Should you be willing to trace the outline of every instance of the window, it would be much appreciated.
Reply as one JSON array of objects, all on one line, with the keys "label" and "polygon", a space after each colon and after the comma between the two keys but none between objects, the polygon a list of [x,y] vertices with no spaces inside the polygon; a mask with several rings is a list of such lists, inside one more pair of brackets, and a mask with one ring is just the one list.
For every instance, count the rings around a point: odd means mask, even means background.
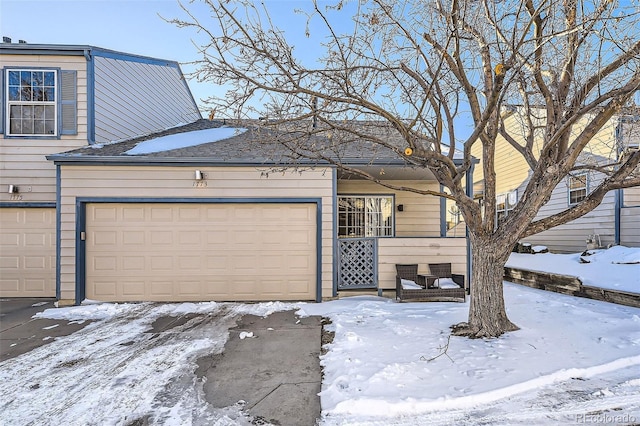
[{"label": "window", "polygon": [[393,236],[394,232],[394,200],[392,196],[338,196],[338,233],[339,237],[353,237],[351,238]]},{"label": "window", "polygon": [[517,194],[517,190],[506,193],[497,195],[496,198],[496,223],[498,223],[504,219],[515,207],[518,199]]},{"label": "window", "polygon": [[43,135],[57,135],[57,72],[53,70],[40,70],[10,69],[6,71],[7,127],[7,134],[14,136]]},{"label": "window", "polygon": [[579,174],[577,175],[569,175],[569,203],[570,205],[579,203],[585,199],[587,195],[587,190],[588,174]]}]

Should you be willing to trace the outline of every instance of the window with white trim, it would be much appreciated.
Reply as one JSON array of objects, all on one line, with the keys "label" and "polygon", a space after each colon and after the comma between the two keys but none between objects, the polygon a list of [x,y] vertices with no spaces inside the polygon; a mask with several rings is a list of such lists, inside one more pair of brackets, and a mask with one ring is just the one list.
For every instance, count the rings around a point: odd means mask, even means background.
[{"label": "window with white trim", "polygon": [[394,200],[393,196],[355,196],[338,196],[338,236],[345,238],[379,237],[394,236]]},{"label": "window with white trim", "polygon": [[576,204],[584,200],[587,196],[588,174],[582,173],[583,174],[570,175],[568,176],[569,205]]},{"label": "window with white trim", "polygon": [[6,96],[6,134],[10,136],[48,136],[57,135],[57,71],[42,69],[6,69]]},{"label": "window with white trim", "polygon": [[505,193],[496,196],[496,223],[498,223],[508,216],[510,211],[514,209],[517,203],[518,198],[516,190]]}]

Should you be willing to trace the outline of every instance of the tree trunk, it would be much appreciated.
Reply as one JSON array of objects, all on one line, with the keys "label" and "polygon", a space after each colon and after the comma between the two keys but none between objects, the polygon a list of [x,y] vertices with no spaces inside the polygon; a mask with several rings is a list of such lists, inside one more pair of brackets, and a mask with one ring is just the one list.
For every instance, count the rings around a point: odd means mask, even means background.
[{"label": "tree trunk", "polygon": [[506,332],[513,331],[519,328],[508,319],[506,313],[503,292],[503,284],[504,266],[511,251],[512,244],[484,239],[472,241],[472,266],[470,307],[468,322],[453,326],[454,334],[478,338],[498,337]]}]

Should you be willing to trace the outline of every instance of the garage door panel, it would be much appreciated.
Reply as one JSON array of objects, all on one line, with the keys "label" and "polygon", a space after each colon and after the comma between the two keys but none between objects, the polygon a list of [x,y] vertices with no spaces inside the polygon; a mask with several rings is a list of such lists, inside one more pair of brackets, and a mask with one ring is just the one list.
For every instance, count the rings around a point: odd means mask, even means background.
[{"label": "garage door panel", "polygon": [[2,278],[0,285],[0,297],[55,297],[55,291],[55,208],[20,208],[8,207],[0,209],[0,274]]},{"label": "garage door panel", "polygon": [[[112,206],[116,211],[113,222],[93,223],[87,219],[87,231],[98,228],[103,232],[115,232],[118,237],[110,239],[112,245],[96,244],[89,237],[86,245],[87,273],[87,297],[115,301],[151,300],[158,301],[237,300],[242,301],[277,300],[315,300],[316,277],[315,204],[117,204]],[[116,289],[93,289],[95,282],[104,286],[104,270],[92,268],[92,258],[117,256],[116,269],[109,272],[114,278],[108,286],[116,285]],[[90,211],[99,204],[88,204],[86,218],[96,217]],[[133,218],[131,222],[124,220],[128,215]]]}]

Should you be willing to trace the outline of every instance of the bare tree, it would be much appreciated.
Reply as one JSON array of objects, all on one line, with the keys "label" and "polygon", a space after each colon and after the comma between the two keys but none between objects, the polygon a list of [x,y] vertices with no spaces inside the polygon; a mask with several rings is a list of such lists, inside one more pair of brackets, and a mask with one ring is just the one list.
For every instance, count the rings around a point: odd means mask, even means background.
[{"label": "bare tree", "polygon": [[[198,79],[232,87],[224,98],[209,100],[213,109],[238,117],[259,113],[278,124],[315,120],[305,133],[331,135],[333,147],[364,140],[393,151],[410,166],[429,169],[448,191],[441,195],[455,201],[471,235],[473,268],[469,320],[456,332],[473,337],[494,337],[518,328],[506,316],[502,286],[503,268],[517,240],[578,218],[595,208],[609,190],[640,185],[638,150],[596,163],[581,162],[591,140],[606,123],[628,105],[640,85],[640,53],[638,5],[609,0],[337,0],[329,5],[319,0],[304,4],[301,18],[306,22],[307,36],[322,35],[324,42],[315,62],[307,64],[296,55],[296,34],[290,34],[274,25],[268,2],[206,0],[212,20],[201,21],[184,6],[188,18],[172,20],[177,26],[192,27],[207,39],[199,45],[201,56],[196,62]],[[530,167],[531,180],[507,218],[496,224],[496,176],[494,156],[498,140],[511,145]],[[560,181],[583,167],[605,176],[583,201],[561,213],[533,221]],[[337,157],[325,153],[327,146],[305,143],[303,139],[290,147],[297,155],[323,159],[360,176],[392,188],[430,194],[417,188],[396,187],[360,170],[351,169]],[[473,167],[472,147],[481,147],[484,195],[481,203],[466,194],[465,181]],[[383,138],[352,124],[363,120],[384,124],[394,129],[399,138]],[[504,126],[505,108],[517,109],[522,126]]]}]

